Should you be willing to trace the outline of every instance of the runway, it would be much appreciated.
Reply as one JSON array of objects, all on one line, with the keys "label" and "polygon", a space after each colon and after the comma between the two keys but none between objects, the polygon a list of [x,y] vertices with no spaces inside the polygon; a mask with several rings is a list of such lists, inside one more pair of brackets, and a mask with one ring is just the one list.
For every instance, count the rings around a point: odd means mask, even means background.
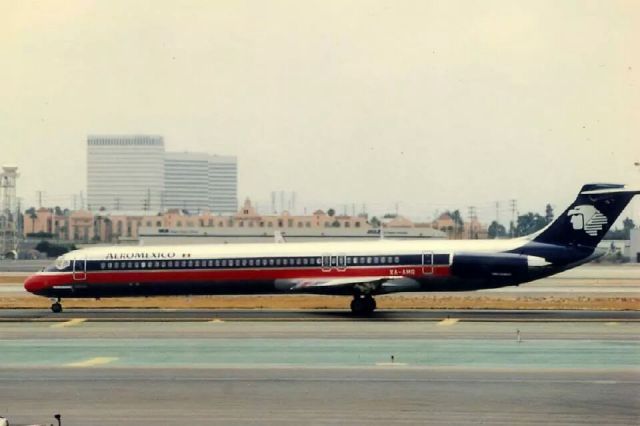
[{"label": "runway", "polygon": [[613,321],[640,322],[640,311],[550,310],[403,310],[379,310],[370,316],[362,317],[354,315],[349,310],[331,310],[327,309],[307,310],[238,309],[234,310],[202,309],[74,309],[56,315],[47,309],[0,309],[0,322],[51,321],[67,321],[79,318],[86,321],[107,322],[190,322],[220,320],[225,321],[310,321],[318,322],[343,321],[438,321],[448,318],[455,318],[460,321],[487,322],[559,322],[569,321],[578,322],[604,322]]},{"label": "runway", "polygon": [[[64,425],[181,424],[197,425],[222,424],[349,424],[550,424],[637,425],[640,421],[640,310],[600,310],[381,309],[371,317],[355,317],[347,309],[106,309],[70,307],[61,314],[50,313],[44,299],[42,309],[0,309],[0,412],[14,424],[55,423],[51,415],[61,412]],[[595,297],[636,299],[640,290],[637,267],[589,266],[523,286],[466,294],[472,298],[504,297],[569,298],[582,304]],[[24,293],[19,282],[6,282],[2,298],[33,299]]]},{"label": "runway", "polygon": [[540,322],[468,321],[453,316],[436,321],[237,321],[117,322],[83,321],[81,317],[64,321],[0,322],[0,410],[14,423],[50,423],[52,413],[61,412],[65,425],[178,424],[464,424],[637,424],[640,417],[640,335],[636,322],[614,321],[583,322],[575,321]]},{"label": "runway", "polygon": [[[191,426],[216,424],[235,425],[288,425],[311,424],[387,425],[392,424],[417,425],[514,424],[633,425],[638,423],[638,376],[620,372],[593,374],[578,372],[546,372],[542,373],[489,371],[474,372],[383,369],[376,370],[312,369],[301,370],[279,369],[216,370],[190,371],[182,369],[159,370],[55,370],[37,371],[27,370],[0,371],[0,380],[16,402],[9,413],[28,412],[32,414],[12,416],[21,422],[34,421],[53,422],[52,413],[61,412],[65,425],[101,425],[105,426],[174,424]],[[7,392],[1,391],[5,407]]]}]

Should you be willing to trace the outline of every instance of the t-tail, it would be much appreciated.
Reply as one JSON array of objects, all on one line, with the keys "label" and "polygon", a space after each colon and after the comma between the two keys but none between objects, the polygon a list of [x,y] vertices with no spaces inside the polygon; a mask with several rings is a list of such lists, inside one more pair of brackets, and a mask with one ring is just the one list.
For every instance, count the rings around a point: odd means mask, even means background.
[{"label": "t-tail", "polygon": [[640,193],[638,189],[627,189],[624,185],[616,184],[588,184],[583,186],[574,202],[547,227],[532,236],[532,242],[590,250],[595,249],[598,244],[634,196]]}]

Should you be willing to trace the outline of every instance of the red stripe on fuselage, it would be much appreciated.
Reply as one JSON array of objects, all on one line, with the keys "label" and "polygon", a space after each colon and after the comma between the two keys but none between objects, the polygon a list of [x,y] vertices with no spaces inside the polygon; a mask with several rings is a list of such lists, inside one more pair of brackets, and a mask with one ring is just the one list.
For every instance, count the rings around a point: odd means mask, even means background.
[{"label": "red stripe on fuselage", "polygon": [[450,271],[449,266],[433,266],[433,273],[423,272],[422,264],[414,266],[390,267],[352,267],[342,271],[334,270],[324,271],[320,268],[307,268],[239,269],[209,269],[187,270],[162,270],[88,271],[84,280],[74,280],[72,273],[46,273],[31,275],[25,282],[25,288],[32,293],[37,293],[54,286],[76,284],[111,284],[115,285],[135,282],[140,283],[201,282],[232,281],[265,281],[281,279],[315,279],[320,280],[332,278],[386,276],[401,276],[426,279],[430,277],[439,277],[448,276]]}]

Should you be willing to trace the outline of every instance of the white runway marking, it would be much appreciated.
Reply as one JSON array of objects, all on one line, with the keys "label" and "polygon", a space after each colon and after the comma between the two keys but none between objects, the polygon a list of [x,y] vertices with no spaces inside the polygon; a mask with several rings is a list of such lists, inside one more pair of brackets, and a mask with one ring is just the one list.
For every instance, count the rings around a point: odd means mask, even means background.
[{"label": "white runway marking", "polygon": [[73,363],[66,364],[66,366],[75,367],[90,367],[94,366],[107,364],[117,360],[120,358],[114,357],[96,357],[90,359]]},{"label": "white runway marking", "polygon": [[75,318],[64,322],[58,323],[51,325],[51,328],[61,328],[73,326],[81,324],[85,322],[87,320],[84,318]]}]

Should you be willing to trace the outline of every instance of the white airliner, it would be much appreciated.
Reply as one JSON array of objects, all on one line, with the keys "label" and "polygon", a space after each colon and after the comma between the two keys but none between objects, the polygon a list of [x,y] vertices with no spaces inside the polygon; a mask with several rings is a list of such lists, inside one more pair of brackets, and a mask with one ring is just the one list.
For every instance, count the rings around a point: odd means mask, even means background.
[{"label": "white airliner", "polygon": [[359,242],[244,244],[91,248],[73,251],[58,258],[54,264],[27,278],[25,288],[31,293],[56,299],[51,308],[53,312],[62,312],[61,298],[92,298],[134,296],[295,293],[330,294],[352,296],[351,308],[354,313],[367,314],[375,311],[376,303],[372,296],[399,292],[464,291],[515,285],[545,277],[588,262],[599,256],[595,247],[628,203],[640,190],[630,190],[618,184],[589,184],[583,186],[576,200],[554,221],[544,229],[526,237],[504,240],[470,240],[400,241],[386,240]]}]

